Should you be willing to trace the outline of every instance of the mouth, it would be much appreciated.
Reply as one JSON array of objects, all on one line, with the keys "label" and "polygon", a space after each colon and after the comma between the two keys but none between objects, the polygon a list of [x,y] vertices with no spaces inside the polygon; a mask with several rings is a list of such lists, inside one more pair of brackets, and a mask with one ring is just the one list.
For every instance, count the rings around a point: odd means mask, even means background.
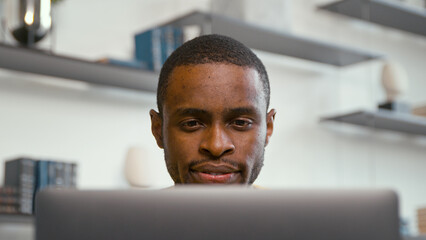
[{"label": "mouth", "polygon": [[223,184],[236,183],[240,175],[240,171],[234,167],[226,164],[214,164],[208,163],[206,164],[196,165],[190,169],[190,173],[195,183],[216,183]]}]

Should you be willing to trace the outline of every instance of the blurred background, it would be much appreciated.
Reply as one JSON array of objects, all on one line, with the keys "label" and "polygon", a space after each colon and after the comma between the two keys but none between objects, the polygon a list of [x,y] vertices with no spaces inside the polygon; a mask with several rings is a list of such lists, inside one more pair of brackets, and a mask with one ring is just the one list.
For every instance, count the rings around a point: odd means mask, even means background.
[{"label": "blurred background", "polygon": [[[418,235],[417,209],[426,207],[426,125],[420,111],[426,104],[426,39],[425,0],[402,1],[392,0],[387,1],[419,14],[421,21],[414,23],[425,31],[421,34],[366,21],[320,8],[336,1],[332,0],[154,0],[63,0],[52,4],[52,31],[34,47],[58,55],[94,62],[107,58],[125,61],[133,58],[135,49],[134,36],[196,10],[234,18],[258,29],[267,29],[317,43],[335,49],[343,48],[358,53],[364,53],[371,57],[349,64],[329,64],[325,55],[314,47],[306,47],[302,55],[320,55],[325,61],[314,61],[281,53],[254,49],[267,68],[271,86],[271,107],[277,110],[274,134],[266,149],[265,164],[256,184],[269,188],[392,188],[399,194],[401,216],[407,223],[409,234]],[[156,145],[150,130],[149,109],[156,109],[155,92],[125,89],[0,68],[0,161],[4,161],[23,156],[32,158],[74,162],[78,165],[77,184],[79,189],[111,189],[141,186],[153,188],[169,187],[173,184],[166,170],[162,151]],[[378,129],[379,120],[367,115],[367,127],[323,119],[360,111],[376,113],[379,105],[389,101],[402,103],[410,109],[404,113],[410,123],[414,121],[416,127],[410,132]],[[6,28],[7,0],[0,0],[2,23],[1,43],[5,45],[18,45]],[[386,91],[385,74],[391,74],[391,85],[396,87],[397,97]],[[264,35],[250,35],[255,41],[269,44]],[[370,20],[373,10],[364,5],[362,14]],[[4,166],[0,163],[0,180],[4,177]],[[136,164],[141,172],[129,171]],[[139,180],[137,175],[150,176]],[[396,22],[405,21],[394,16]],[[412,113],[417,108],[417,117]]]}]

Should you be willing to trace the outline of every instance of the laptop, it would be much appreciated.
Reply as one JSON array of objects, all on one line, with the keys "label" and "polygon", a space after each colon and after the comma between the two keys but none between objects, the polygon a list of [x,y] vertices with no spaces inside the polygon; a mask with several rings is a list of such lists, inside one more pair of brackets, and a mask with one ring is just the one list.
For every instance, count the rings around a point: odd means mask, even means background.
[{"label": "laptop", "polygon": [[181,239],[189,240],[196,239],[216,240],[220,239],[247,240],[271,239],[310,240],[399,240],[398,199],[396,193],[390,190],[264,190],[236,187],[189,186],[160,190],[106,190],[98,191],[60,190],[46,189],[37,194],[36,203],[36,240],[98,240]]}]

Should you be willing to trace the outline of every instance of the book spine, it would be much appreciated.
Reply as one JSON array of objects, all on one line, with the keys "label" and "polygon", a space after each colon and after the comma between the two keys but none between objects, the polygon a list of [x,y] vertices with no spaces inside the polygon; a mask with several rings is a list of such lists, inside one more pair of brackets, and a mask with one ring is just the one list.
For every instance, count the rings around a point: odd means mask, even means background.
[{"label": "book spine", "polygon": [[19,206],[15,205],[0,205],[0,214],[16,214],[20,213]]},{"label": "book spine", "polygon": [[56,174],[55,163],[56,162],[50,161],[48,163],[48,186],[51,186],[55,185]]},{"label": "book spine", "polygon": [[17,207],[20,213],[31,214],[33,209],[33,194],[35,186],[34,165],[34,161],[30,159],[21,158],[19,159],[11,160],[6,162],[5,169],[5,186],[13,187],[17,189],[18,203]]},{"label": "book spine", "polygon": [[154,70],[152,44],[152,40],[153,30],[149,30],[138,34],[134,36],[135,42],[135,56],[136,60],[141,62],[145,65],[147,69],[152,70]]},{"label": "book spine", "polygon": [[168,26],[163,28],[162,49],[162,57],[161,64],[162,66],[170,55],[171,55],[175,48],[175,43],[174,45],[175,40],[174,39],[174,27],[170,26]]},{"label": "book spine", "polygon": [[38,171],[40,183],[40,189],[42,189],[48,186],[48,166],[49,162],[47,161],[40,161],[40,165]]},{"label": "book spine", "polygon": [[77,187],[77,164],[72,164],[71,167],[72,165],[71,180],[71,186],[73,187]]},{"label": "book spine", "polygon": [[184,33],[182,28],[174,28],[174,46],[173,51],[177,49],[179,47],[184,43]]},{"label": "book spine", "polygon": [[37,192],[47,187],[48,185],[48,167],[49,161],[43,160],[37,160],[35,164],[35,176],[36,181],[35,188],[33,194],[33,209],[35,209],[35,202]]},{"label": "book spine", "polygon": [[20,178],[21,176],[20,187],[20,193],[21,191],[20,198],[21,198],[20,209],[21,212],[27,214],[32,214],[33,210],[33,196],[35,188],[35,164],[34,160],[28,159],[23,159],[21,162],[21,173]]},{"label": "book spine", "polygon": [[18,160],[10,160],[5,163],[4,184],[5,186],[18,189],[19,185],[19,173],[20,169],[19,168],[19,164]]},{"label": "book spine", "polygon": [[60,162],[56,162],[54,163],[55,167],[56,177],[54,183],[54,185],[59,187],[63,187],[64,185],[65,180],[64,179],[64,163]]},{"label": "book spine", "polygon": [[19,212],[19,206],[20,200],[19,198],[17,189],[14,187],[9,187],[11,186],[7,187],[0,187],[0,214],[18,214]]},{"label": "book spine", "polygon": [[33,195],[35,187],[35,162],[31,159],[21,158],[19,159],[11,160],[6,162],[5,171],[5,186],[13,187],[17,189],[17,193],[19,201],[19,212],[26,214],[32,214],[33,210]]},{"label": "book spine", "polygon": [[0,195],[0,205],[19,205],[19,199],[18,195]]},{"label": "book spine", "polygon": [[163,30],[159,28],[157,28],[152,30],[151,46],[152,46],[151,50],[152,52],[152,56],[153,70],[156,71],[160,71],[162,66],[162,37],[163,33],[162,32]]},{"label": "book spine", "polygon": [[16,195],[17,193],[18,192],[16,187],[6,186],[2,187],[0,187],[0,196],[7,195]]}]

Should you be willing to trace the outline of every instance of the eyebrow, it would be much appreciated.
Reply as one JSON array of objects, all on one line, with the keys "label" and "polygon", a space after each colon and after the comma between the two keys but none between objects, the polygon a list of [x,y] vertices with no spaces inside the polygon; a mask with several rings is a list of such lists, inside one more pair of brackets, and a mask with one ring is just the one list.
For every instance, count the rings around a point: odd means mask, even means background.
[{"label": "eyebrow", "polygon": [[239,107],[237,108],[231,108],[225,109],[225,114],[229,114],[244,115],[244,114],[251,115],[256,115],[257,113],[257,112],[254,108],[248,107]]},{"label": "eyebrow", "polygon": [[[195,108],[178,108],[173,115],[182,116],[198,115],[202,115],[211,116],[211,113],[203,109]],[[257,111],[253,108],[249,107],[238,107],[236,108],[228,108],[224,110],[224,115],[245,115],[243,114],[250,115],[257,115]]]},{"label": "eyebrow", "polygon": [[207,111],[202,109],[194,108],[178,108],[173,115],[185,116],[192,115],[212,115]]}]

